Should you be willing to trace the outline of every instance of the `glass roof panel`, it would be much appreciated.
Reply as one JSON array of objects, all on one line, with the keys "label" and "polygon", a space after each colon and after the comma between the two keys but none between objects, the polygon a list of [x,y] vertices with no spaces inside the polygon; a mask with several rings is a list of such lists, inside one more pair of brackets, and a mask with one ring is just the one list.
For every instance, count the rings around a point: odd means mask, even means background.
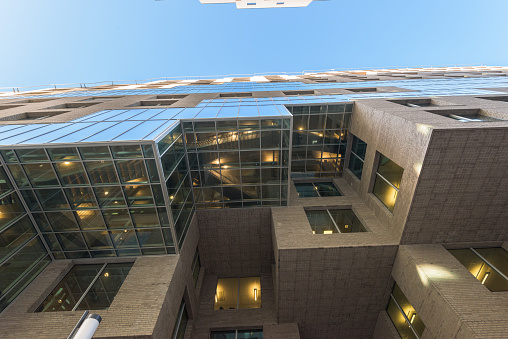
[{"label": "glass roof panel", "polygon": [[90,126],[83,128],[82,122],[75,124],[76,131],[72,133],[52,141],[54,143],[63,143],[78,142],[117,124],[117,122],[99,122],[93,124]]},{"label": "glass roof panel", "polygon": [[91,121],[90,123],[68,124],[66,126],[62,126],[55,130],[26,140],[20,143],[27,144],[36,144],[49,143],[56,139],[60,138],[73,133],[89,126],[94,125]]},{"label": "glass roof panel", "polygon": [[123,140],[143,140],[146,135],[150,134],[161,126],[161,121],[144,121],[135,127],[113,139],[114,141]]}]

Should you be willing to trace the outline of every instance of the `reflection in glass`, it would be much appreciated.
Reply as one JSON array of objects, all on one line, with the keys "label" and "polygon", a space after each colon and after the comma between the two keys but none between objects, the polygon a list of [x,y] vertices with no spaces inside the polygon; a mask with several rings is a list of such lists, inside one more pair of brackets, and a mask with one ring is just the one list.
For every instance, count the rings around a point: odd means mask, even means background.
[{"label": "reflection in glass", "polygon": [[64,211],[62,212],[46,212],[46,215],[51,225],[54,232],[77,231],[79,230],[78,225],[77,225],[72,212],[68,211]]},{"label": "reflection in glass", "polygon": [[0,154],[1,154],[3,158],[6,163],[17,163],[18,161],[16,156],[14,150],[0,150]]},{"label": "reflection in glass", "polygon": [[90,231],[88,232],[84,232],[83,235],[87,244],[89,249],[107,249],[112,248],[112,243],[109,237],[109,235],[107,231]]},{"label": "reflection in glass", "polygon": [[21,204],[20,200],[15,192],[14,192],[0,199],[0,230],[5,226],[15,219],[25,214],[25,211]]},{"label": "reflection in glass", "polygon": [[105,208],[110,207],[125,207],[126,205],[122,191],[121,186],[108,186],[106,187],[95,187],[94,190],[99,203],[101,207]]},{"label": "reflection in glass", "polygon": [[133,228],[133,226],[129,211],[126,209],[113,209],[109,210],[105,210],[102,212],[106,223],[109,229],[128,228]]},{"label": "reflection in glass", "polygon": [[64,251],[86,250],[87,248],[80,233],[78,232],[74,232],[72,233],[58,233],[56,234],[59,241]]},{"label": "reflection in glass", "polygon": [[238,278],[221,278],[223,279],[218,279],[216,291],[215,298],[214,310],[235,309],[238,307]]},{"label": "reflection in glass", "polygon": [[107,146],[96,146],[94,147],[80,147],[79,150],[83,159],[86,160],[96,160],[107,159],[111,159],[111,156],[109,150]]},{"label": "reflection in glass", "polygon": [[21,167],[21,165],[16,164],[12,164],[7,166],[13,177],[18,187],[22,188],[23,187],[28,187],[30,186],[29,182],[24,173]]},{"label": "reflection in glass", "polygon": [[0,262],[6,258],[12,253],[20,247],[24,245],[26,241],[27,241],[36,235],[35,230],[29,218],[25,215],[20,219],[13,223],[11,226],[0,232]]},{"label": "reflection in glass", "polygon": [[79,160],[79,156],[76,149],[74,148],[49,148],[47,150],[49,154],[51,159],[56,161],[73,160]]},{"label": "reflection in glass", "polygon": [[118,179],[112,161],[93,161],[89,162],[84,162],[88,174],[93,185],[118,184]]},{"label": "reflection in glass", "polygon": [[261,308],[261,298],[260,277],[249,277],[245,278],[239,278],[239,308]]},{"label": "reflection in glass", "polygon": [[389,182],[398,189],[400,189],[400,185],[404,169],[395,163],[385,156],[381,155],[380,157],[378,170],[377,173],[378,173]]},{"label": "reflection in glass", "polygon": [[105,229],[106,227],[103,219],[100,210],[82,210],[76,211],[74,213],[81,229],[84,230],[92,230]]},{"label": "reflection in glass", "polygon": [[138,238],[139,243],[142,248],[147,247],[151,247],[164,246],[163,242],[160,228],[157,228],[153,229],[148,229],[136,230],[136,231]]},{"label": "reflection in glass", "polygon": [[313,234],[327,234],[338,233],[338,231],[329,215],[327,210],[318,210],[314,211],[306,211],[306,214],[312,229]]},{"label": "reflection in glass", "polygon": [[22,165],[24,170],[26,174],[33,186],[37,187],[52,186],[58,186],[59,184],[52,167],[50,163],[41,163],[37,164],[26,164]]},{"label": "reflection in glass", "polygon": [[130,186],[125,186],[125,191],[127,199],[129,206],[150,206],[154,205],[154,201],[152,197],[152,193],[149,185],[136,185]]},{"label": "reflection in glass", "polygon": [[127,183],[148,183],[148,178],[146,170],[144,164],[144,160],[125,160],[121,161],[116,161],[117,166],[122,182]]},{"label": "reflection in glass", "polygon": [[425,327],[419,315],[414,308],[409,302],[398,285],[396,283],[392,292],[389,304],[387,308],[387,312],[402,339],[416,339],[420,337],[425,329]]},{"label": "reflection in glass", "polygon": [[121,248],[138,247],[138,244],[134,230],[116,230],[109,233],[111,233],[111,237],[115,246],[115,248]]},{"label": "reflection in glass", "polygon": [[[506,276],[508,276],[507,267],[508,252],[501,248],[483,248],[474,250],[468,249],[460,249],[448,250],[473,276],[490,290],[494,292],[501,291],[508,291],[508,280],[492,268],[494,267]],[[474,251],[484,258],[487,262],[478,256]]]},{"label": "reflection in glass", "polygon": [[65,188],[64,190],[71,205],[73,209],[83,209],[98,208],[96,201],[91,188],[89,187],[78,187],[74,188]]},{"label": "reflection in glass", "polygon": [[159,227],[159,220],[155,208],[136,208],[130,210],[130,212],[136,228],[149,227]]},{"label": "reflection in glass", "polygon": [[35,192],[42,206],[43,210],[55,210],[68,209],[70,208],[61,189],[34,189]]},{"label": "reflection in glass", "polygon": [[382,178],[380,176],[376,176],[375,182],[373,190],[373,194],[392,212],[393,212],[398,193],[398,190],[393,187],[387,182]]},{"label": "reflection in glass", "polygon": [[112,146],[111,149],[114,158],[141,158],[142,156],[141,146],[139,145],[123,145],[119,146]]},{"label": "reflection in glass", "polygon": [[45,161],[49,161],[49,160],[44,150],[45,149],[17,149],[16,152],[21,162],[34,162]]}]

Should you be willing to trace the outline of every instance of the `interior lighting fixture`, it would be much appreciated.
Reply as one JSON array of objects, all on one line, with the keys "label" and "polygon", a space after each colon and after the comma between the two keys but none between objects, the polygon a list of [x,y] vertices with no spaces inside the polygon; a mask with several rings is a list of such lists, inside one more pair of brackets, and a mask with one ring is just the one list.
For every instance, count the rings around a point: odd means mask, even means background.
[{"label": "interior lighting fixture", "polygon": [[483,285],[484,285],[486,281],[490,274],[490,272],[486,272],[486,273],[484,277],[481,282]]},{"label": "interior lighting fixture", "polygon": [[65,162],[64,163],[64,164],[69,165],[71,163],[67,161]]},{"label": "interior lighting fixture", "polygon": [[109,277],[109,273],[107,271],[104,275],[105,277]]},{"label": "interior lighting fixture", "polygon": [[411,324],[413,324],[416,314],[417,313],[413,313],[411,316],[410,321]]},{"label": "interior lighting fixture", "polygon": [[257,301],[257,295],[258,297],[257,292],[258,291],[257,288],[254,288],[254,300]]},{"label": "interior lighting fixture", "polygon": [[331,230],[325,230],[324,229],[323,234],[333,234],[333,231]]}]

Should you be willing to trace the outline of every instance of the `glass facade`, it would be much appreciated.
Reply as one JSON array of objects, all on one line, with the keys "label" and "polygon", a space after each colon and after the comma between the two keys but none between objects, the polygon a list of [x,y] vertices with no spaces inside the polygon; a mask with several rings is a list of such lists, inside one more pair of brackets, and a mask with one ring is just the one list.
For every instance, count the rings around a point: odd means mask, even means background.
[{"label": "glass facade", "polygon": [[289,106],[288,109],[293,115],[292,149],[291,172],[292,178],[307,177],[340,177],[342,174],[347,142],[347,138],[353,105],[345,103],[341,104],[310,106]]},{"label": "glass facade", "polygon": [[131,268],[134,263],[112,263],[108,264],[99,264],[75,265],[37,309],[36,312],[57,312],[61,311],[94,310],[108,309],[113,301]]},{"label": "glass facade", "polygon": [[[4,150],[4,159],[29,209],[53,255],[57,259],[140,255],[145,254],[170,254],[176,252],[170,225],[167,206],[152,144],[130,144],[119,146],[89,146],[60,148]],[[8,215],[13,215],[17,211],[13,211]]]},{"label": "glass facade", "polygon": [[390,301],[386,310],[389,316],[402,339],[419,339],[422,335],[425,329],[425,326],[419,315],[404,294],[398,285],[396,283],[392,293],[390,296]]},{"label": "glass facade", "polygon": [[197,208],[216,208],[266,206],[287,206],[287,197],[289,173],[290,117],[267,118],[263,117],[255,119],[222,119],[214,121],[204,121],[184,122],[184,129],[192,183]]},{"label": "glass facade", "polygon": [[364,141],[353,135],[352,138],[352,145],[351,150],[348,167],[357,178],[361,180],[367,145]]},{"label": "glass facade", "polygon": [[249,330],[235,330],[215,331],[210,332],[210,339],[263,339],[263,331],[260,329],[251,329]]},{"label": "glass facade", "polygon": [[379,163],[376,175],[373,191],[374,195],[392,212],[393,212],[398,193],[399,191],[404,169],[388,158],[381,154],[379,158]]},{"label": "glass facade", "polygon": [[508,252],[502,248],[471,248],[467,249],[460,249],[448,250],[473,276],[490,290],[494,292],[501,291],[508,291]]},{"label": "glass facade", "polygon": [[367,232],[367,231],[355,214],[351,209],[326,209],[324,210],[306,210],[307,217],[312,229],[313,234],[322,234],[345,233]]}]

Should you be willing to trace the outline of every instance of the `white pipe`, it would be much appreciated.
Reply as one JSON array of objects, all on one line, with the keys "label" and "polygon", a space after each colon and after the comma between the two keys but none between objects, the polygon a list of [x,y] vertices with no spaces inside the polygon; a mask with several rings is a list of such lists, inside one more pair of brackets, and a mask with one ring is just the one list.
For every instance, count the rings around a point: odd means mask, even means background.
[{"label": "white pipe", "polygon": [[101,321],[101,317],[99,315],[95,314],[90,314],[85,320],[80,327],[78,331],[73,338],[74,339],[91,339],[93,336]]}]

